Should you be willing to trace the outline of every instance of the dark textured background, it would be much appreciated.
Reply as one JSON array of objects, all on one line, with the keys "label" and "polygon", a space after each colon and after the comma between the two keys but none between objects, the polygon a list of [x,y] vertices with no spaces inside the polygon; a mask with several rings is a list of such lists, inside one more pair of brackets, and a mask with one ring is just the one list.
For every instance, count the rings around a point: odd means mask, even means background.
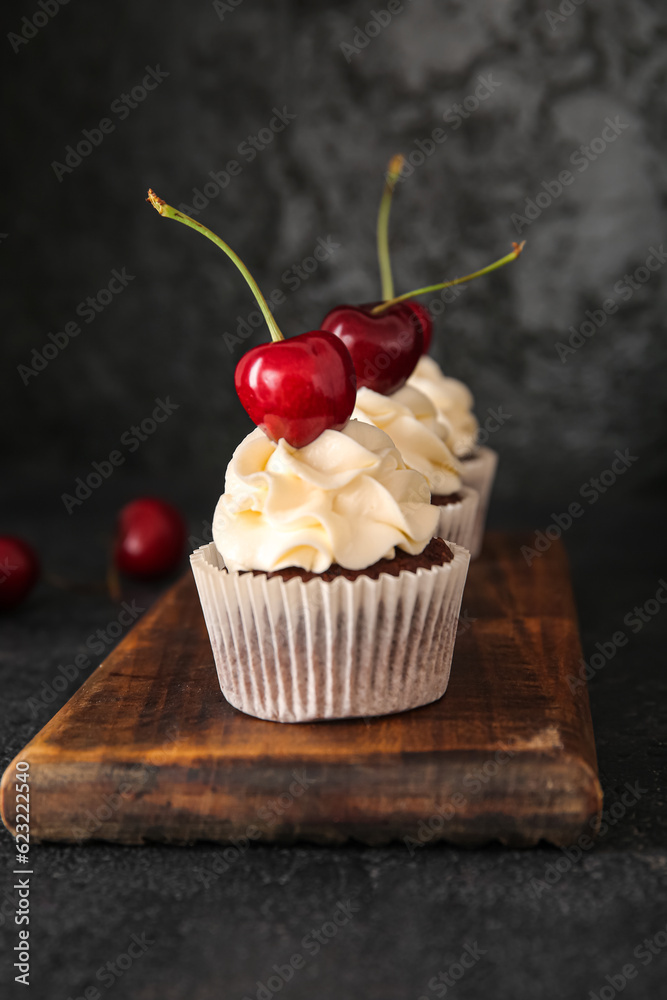
[{"label": "dark textured background", "polygon": [[[150,414],[154,398],[170,394],[180,411],[131,457],[122,471],[192,472],[215,493],[231,450],[249,426],[233,391],[233,368],[244,346],[230,354],[222,339],[255,305],[242,279],[219,251],[200,237],[158,217],[143,200],[150,184],[169,202],[192,204],[193,192],[235,157],[244,168],[199,216],[240,252],[266,292],[285,286],[280,277],[329,235],[341,245],[280,307],[276,316],[288,334],[314,328],[333,303],[374,299],[379,291],[374,245],[375,214],[386,160],[397,150],[409,153],[439,125],[449,136],[399,190],[392,219],[395,273],[400,290],[473,269],[505,253],[518,235],[510,219],[569,163],[571,152],[599,136],[608,115],[629,126],[523,233],[529,244],[519,263],[466,289],[438,320],[434,352],[447,370],[471,384],[480,416],[498,404],[513,416],[491,442],[502,454],[498,496],[528,488],[535,497],[570,499],[583,481],[607,467],[616,447],[631,447],[641,460],[632,471],[633,491],[653,485],[663,474],[665,427],[661,405],[667,353],[661,334],[667,298],[664,274],[659,271],[564,365],[554,348],[613,292],[614,283],[636,269],[664,237],[667,7],[663,4],[588,1],[552,28],[545,14],[555,3],[414,0],[348,62],[341,48],[381,5],[244,2],[220,19],[210,3],[68,4],[15,55],[7,41],[3,62],[11,77],[5,124],[7,182],[2,241],[5,375],[3,402],[12,421],[8,447],[19,465],[84,474],[116,446],[126,428]],[[112,269],[126,267],[136,278],[44,371],[24,385],[15,368],[73,318],[78,303],[107,284]],[[116,129],[59,184],[51,165],[107,115]],[[123,122],[108,109],[157,64],[170,75]],[[250,164],[238,153],[239,144],[269,123],[275,105],[297,116]],[[458,129],[442,117],[489,75],[500,85]],[[16,31],[31,6],[8,8],[5,32]]]},{"label": "dark textured background", "polygon": [[[2,218],[3,384],[0,435],[13,473],[0,478],[1,530],[19,532],[36,543],[47,569],[81,579],[102,575],[112,514],[127,497],[146,491],[172,496],[189,515],[192,532],[201,536],[216,500],[230,451],[249,425],[233,393],[233,356],[222,340],[255,307],[240,277],[215,247],[158,216],[142,201],[149,184],[173,204],[184,203],[233,157],[246,137],[267,125],[275,105],[298,116],[200,215],[241,253],[266,291],[287,287],[280,277],[329,236],[341,246],[281,306],[276,317],[288,333],[312,328],[334,302],[372,300],[378,291],[374,246],[375,213],[386,159],[443,127],[449,136],[399,190],[392,218],[395,272],[400,289],[486,264],[518,238],[510,217],[563,169],[575,149],[599,136],[607,115],[630,126],[522,234],[529,242],[521,261],[467,289],[438,319],[435,352],[445,367],[471,384],[480,416],[499,405],[512,416],[490,442],[503,457],[492,517],[497,524],[542,527],[625,447],[638,457],[628,473],[567,532],[587,660],[667,576],[663,537],[665,277],[660,270],[563,365],[554,346],[664,239],[666,4],[587,0],[551,30],[545,2],[413,2],[348,63],[340,49],[383,3],[242,3],[220,21],[210,3],[84,3],[72,0],[16,54],[5,37],[4,210]],[[1,919],[0,989],[42,1000],[76,998],[136,932],[156,943],[104,996],[164,1000],[256,997],[256,989],[347,896],[360,905],[353,922],[280,994],[298,1000],[400,1000],[434,995],[427,982],[476,939],[488,954],[448,996],[516,1000],[587,997],[631,959],[634,946],[667,924],[664,671],[665,615],[663,610],[598,672],[589,685],[607,810],[631,781],[647,791],[595,847],[537,899],[530,885],[563,855],[546,847],[530,851],[426,849],[411,860],[403,848],[253,848],[226,876],[203,888],[217,848],[35,848],[33,982],[29,992],[14,986],[9,961],[16,928]],[[0,622],[0,736],[3,767],[62,704],[76,685],[34,713],[29,701],[118,611],[103,595],[59,593],[43,583],[24,608]],[[59,498],[166,395],[181,408],[69,519]],[[123,266],[136,277],[122,294],[26,387],[16,370]],[[170,76],[108,136],[61,184],[50,167],[157,63]],[[441,117],[490,74],[501,86],[456,130]],[[622,993],[630,1000],[656,1000],[662,995],[666,950]],[[3,7],[5,36],[38,8],[24,1]],[[1,831],[0,867],[10,871],[11,839]],[[136,588],[146,605],[160,588]],[[3,875],[2,902],[15,899]]]}]

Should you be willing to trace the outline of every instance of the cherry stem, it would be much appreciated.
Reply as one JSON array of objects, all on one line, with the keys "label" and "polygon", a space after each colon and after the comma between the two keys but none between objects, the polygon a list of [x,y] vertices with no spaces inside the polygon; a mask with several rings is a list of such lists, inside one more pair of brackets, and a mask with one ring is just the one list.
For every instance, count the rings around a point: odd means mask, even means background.
[{"label": "cherry stem", "polygon": [[225,252],[243,275],[251,289],[267,323],[273,341],[280,341],[285,339],[276,322],[265,299],[251,274],[237,254],[221,238],[195,220],[169,205],[156,195],[153,190],[149,188],[147,201],[157,210],[160,215],[177,221],[199,232]]},{"label": "cherry stem", "polygon": [[383,300],[391,300],[394,296],[394,286],[392,274],[388,241],[388,233],[389,217],[394,190],[404,163],[404,158],[402,154],[397,154],[390,160],[385,178],[385,185],[380,204],[377,222],[377,250],[381,280],[382,296]]},{"label": "cherry stem", "polygon": [[378,305],[371,310],[371,315],[378,315],[394,304],[425,294],[468,282],[496,270],[513,261],[522,253],[526,240],[519,243],[513,243],[513,251],[505,256],[482,269],[460,278],[420,288],[383,302]]}]

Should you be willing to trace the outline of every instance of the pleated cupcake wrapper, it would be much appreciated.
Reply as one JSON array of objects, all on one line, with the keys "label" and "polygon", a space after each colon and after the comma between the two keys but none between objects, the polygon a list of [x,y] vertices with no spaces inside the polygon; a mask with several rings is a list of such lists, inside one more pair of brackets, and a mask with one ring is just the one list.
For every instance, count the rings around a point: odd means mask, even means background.
[{"label": "pleated cupcake wrapper", "polygon": [[469,563],[469,551],[451,543],[454,559],[445,565],[403,573],[396,577],[383,573],[377,581],[363,575],[352,581],[340,577],[333,581],[290,579],[227,571],[213,542],[196,550],[190,558],[223,694],[232,705],[251,716],[286,723],[395,713],[432,702],[444,694],[448,682],[462,596]]},{"label": "pleated cupcake wrapper", "polygon": [[463,499],[455,503],[439,505],[440,515],[436,534],[448,542],[453,542],[471,551],[475,536],[475,529],[479,498],[476,491],[467,487],[463,487],[458,491]]},{"label": "pleated cupcake wrapper", "polygon": [[464,485],[476,491],[479,495],[479,501],[470,550],[473,560],[478,557],[482,547],[487,515],[491,493],[498,463],[498,454],[491,449],[479,446],[476,450],[476,457],[460,463],[462,471],[461,476]]}]

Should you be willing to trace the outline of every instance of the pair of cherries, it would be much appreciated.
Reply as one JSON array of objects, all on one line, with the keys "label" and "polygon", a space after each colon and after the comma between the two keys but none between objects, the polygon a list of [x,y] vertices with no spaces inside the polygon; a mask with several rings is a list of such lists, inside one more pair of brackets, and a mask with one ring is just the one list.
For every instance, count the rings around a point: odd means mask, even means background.
[{"label": "pair of cherries", "polygon": [[386,395],[398,390],[407,380],[425,349],[424,344],[430,336],[430,315],[428,326],[417,312],[428,313],[418,302],[405,302],[392,305],[379,315],[373,315],[374,304],[355,306],[339,306],[329,312],[322,322],[322,328],[275,343],[260,345],[248,351],[238,363],[235,374],[235,387],[240,400],[251,419],[275,442],[284,437],[293,447],[301,447],[311,442],[327,429],[340,430],[345,426],[355,406],[357,388],[364,386]]},{"label": "pair of cherries", "polygon": [[238,396],[249,415],[274,441],[282,437],[297,447],[311,442],[326,428],[343,429],[354,408],[357,388],[366,387],[385,395],[395,392],[406,382],[422,354],[429,350],[433,323],[428,310],[409,295],[395,299],[388,243],[389,214],[394,190],[403,166],[403,157],[399,155],[390,160],[378,214],[377,233],[378,256],[382,286],[382,302],[357,306],[337,306],[326,315],[319,330],[293,338],[281,344],[256,347],[243,357],[237,366],[235,381]]},{"label": "pair of cherries", "polygon": [[419,289],[411,293],[394,298],[389,259],[387,229],[391,198],[403,164],[403,157],[397,156],[390,163],[378,218],[378,251],[382,280],[383,302],[357,306],[337,306],[326,315],[319,330],[284,339],[259,288],[243,263],[228,245],[204,226],[168,205],[150,189],[147,199],[159,213],[198,231],[212,241],[231,258],[248,282],[265,317],[273,342],[253,348],[244,355],[236,367],[235,386],[242,405],[254,423],[276,442],[283,438],[294,447],[302,447],[312,442],[326,429],[342,430],[355,408],[357,387],[366,387],[387,396],[403,386],[430,345],[432,332],[432,319],[428,309],[412,297],[464,282],[494,270],[518,256],[524,246],[515,244],[512,253],[481,270],[465,277]]}]

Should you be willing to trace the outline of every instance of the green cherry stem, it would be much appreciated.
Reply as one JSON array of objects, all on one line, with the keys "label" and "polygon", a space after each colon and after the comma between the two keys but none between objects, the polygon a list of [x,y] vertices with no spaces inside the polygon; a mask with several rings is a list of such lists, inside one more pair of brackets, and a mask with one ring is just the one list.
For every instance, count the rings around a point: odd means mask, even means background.
[{"label": "green cherry stem", "polygon": [[379,208],[377,223],[377,250],[381,280],[382,296],[383,300],[391,300],[394,296],[394,286],[391,268],[388,240],[388,229],[390,209],[394,190],[404,163],[404,158],[402,154],[396,154],[389,163],[385,180],[385,185]]},{"label": "green cherry stem", "polygon": [[264,297],[254,279],[238,255],[221,239],[211,231],[190,217],[169,205],[156,195],[153,190],[149,188],[147,200],[161,216],[175,220],[199,232],[210,240],[223,251],[233,262],[242,274],[250,287],[265,318],[273,341],[280,341],[285,339],[274,318]]},{"label": "green cherry stem", "polygon": [[496,270],[513,261],[520,255],[525,245],[525,240],[520,243],[513,243],[513,251],[505,256],[482,269],[460,278],[420,288],[383,302],[378,305],[371,310],[371,315],[378,315],[394,304],[425,294],[441,290],[445,288],[468,282]]}]

